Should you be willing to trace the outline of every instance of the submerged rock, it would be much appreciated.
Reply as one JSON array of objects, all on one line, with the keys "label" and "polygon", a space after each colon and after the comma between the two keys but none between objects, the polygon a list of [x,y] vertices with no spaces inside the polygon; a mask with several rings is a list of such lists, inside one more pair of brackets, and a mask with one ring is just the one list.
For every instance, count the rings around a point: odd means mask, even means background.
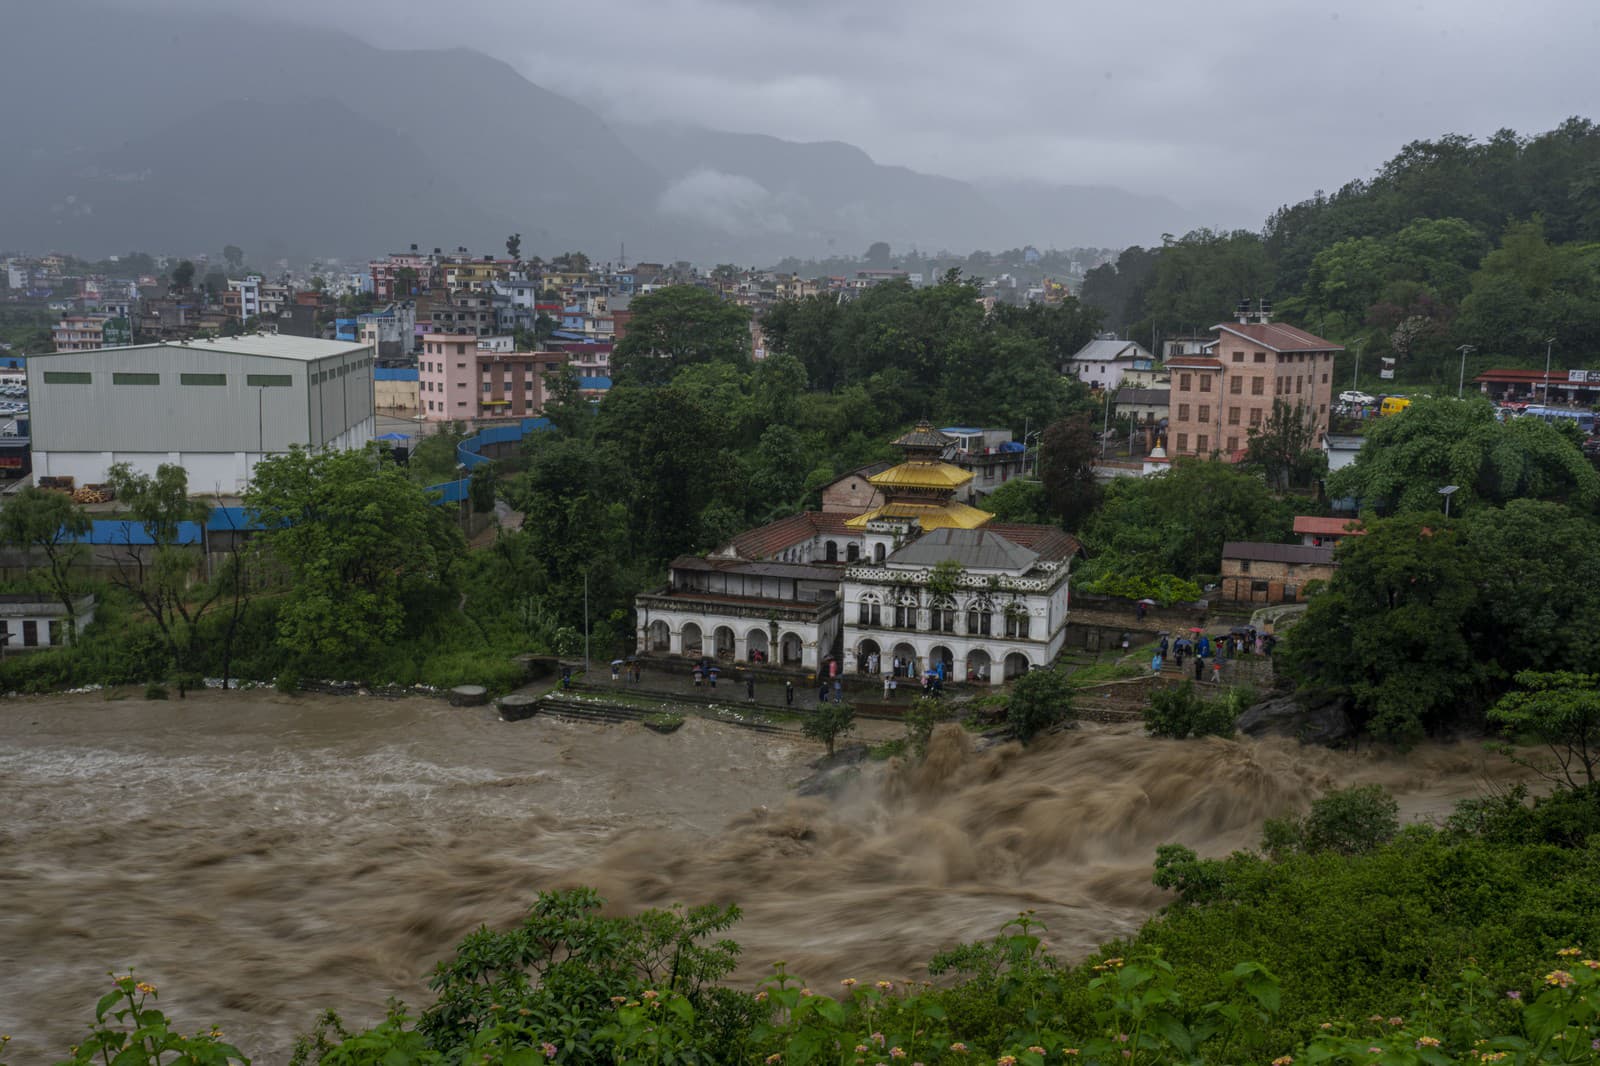
[{"label": "submerged rock", "polygon": [[1286,695],[1267,700],[1248,709],[1237,722],[1238,731],[1251,736],[1274,735],[1292,737],[1304,743],[1332,746],[1352,738],[1357,732],[1341,697],[1325,697],[1305,703],[1295,695]]}]

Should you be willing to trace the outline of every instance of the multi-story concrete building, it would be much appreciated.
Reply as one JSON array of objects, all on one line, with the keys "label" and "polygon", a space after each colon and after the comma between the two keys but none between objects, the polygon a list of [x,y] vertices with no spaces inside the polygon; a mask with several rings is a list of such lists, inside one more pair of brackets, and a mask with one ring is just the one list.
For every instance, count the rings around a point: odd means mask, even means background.
[{"label": "multi-story concrete building", "polygon": [[1125,372],[1135,370],[1151,370],[1154,365],[1154,357],[1138,343],[1119,339],[1113,334],[1107,334],[1090,342],[1073,355],[1061,371],[1078,378],[1094,389],[1116,389],[1120,384]]},{"label": "multi-story concrete building", "polygon": [[258,275],[250,275],[243,279],[228,281],[228,290],[224,295],[224,306],[230,317],[241,323],[253,318],[259,319],[262,313],[262,292],[263,278]]},{"label": "multi-story concrete building", "polygon": [[66,315],[52,327],[52,338],[57,352],[78,352],[99,350],[103,347],[105,323],[110,316],[104,314]]},{"label": "multi-story concrete building", "polygon": [[193,493],[238,492],[247,484],[256,463],[264,456],[288,451],[291,447],[355,449],[374,439],[372,352],[364,346],[278,335],[252,334],[209,341],[169,342],[72,353],[36,354],[27,361],[34,472],[39,476],[68,476],[87,483],[104,482],[110,465],[123,461],[148,474],[165,462],[185,467]]},{"label": "multi-story concrete building", "polygon": [[462,421],[535,416],[542,412],[547,393],[545,377],[561,373],[567,362],[566,352],[522,352],[479,347],[478,337],[459,333],[428,333],[423,336],[423,350],[418,359],[419,404],[423,418],[430,421]]},{"label": "multi-story concrete building", "polygon": [[1334,356],[1343,347],[1292,326],[1264,321],[1242,321],[1211,327],[1216,336],[1207,355],[1177,355],[1166,363],[1171,375],[1168,452],[1174,457],[1184,455],[1236,458],[1246,446],[1250,432],[1260,429],[1270,419],[1275,402],[1282,402],[1313,424],[1316,440],[1327,432],[1333,385],[1331,380]]}]

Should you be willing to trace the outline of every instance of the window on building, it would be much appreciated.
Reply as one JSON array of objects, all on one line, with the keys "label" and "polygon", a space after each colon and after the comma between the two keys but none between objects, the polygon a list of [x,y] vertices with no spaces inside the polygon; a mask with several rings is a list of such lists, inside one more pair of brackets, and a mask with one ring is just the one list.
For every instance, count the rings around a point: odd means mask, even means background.
[{"label": "window on building", "polygon": [[1201,375],[1199,379],[1199,391],[1206,392],[1211,391],[1211,385],[1212,379],[1210,375]]},{"label": "window on building", "polygon": [[1234,395],[1242,394],[1243,378],[1235,376],[1230,379],[1230,393]]},{"label": "window on building", "polygon": [[1240,572],[1243,574],[1249,574],[1251,571],[1251,561],[1247,559],[1245,560],[1241,560],[1240,565]]},{"label": "window on building", "polygon": [[1232,362],[1239,363],[1244,361],[1244,353],[1241,351],[1234,351],[1232,354]]},{"label": "window on building", "polygon": [[188,386],[225,386],[227,381],[226,375],[218,373],[180,373],[180,384]]},{"label": "window on building", "polygon": [[1323,372],[1321,376],[1321,384],[1327,384],[1329,380],[1329,376],[1327,372]]},{"label": "window on building", "polygon": [[1192,374],[1185,373],[1179,376],[1179,391],[1190,391],[1192,387]]},{"label": "window on building", "polygon": [[1261,408],[1252,408],[1250,412],[1250,417],[1249,421],[1251,426],[1257,426],[1261,424],[1262,420],[1263,412]]},{"label": "window on building", "polygon": [[1237,407],[1229,407],[1227,419],[1229,425],[1240,425],[1241,409]]},{"label": "window on building", "polygon": [[1207,434],[1198,434],[1196,442],[1196,448],[1197,452],[1203,454],[1209,450],[1209,439]]},{"label": "window on building", "polygon": [[256,374],[248,374],[247,379],[247,387],[291,387],[293,383],[292,375]]},{"label": "window on building", "polygon": [[882,617],[881,610],[881,602],[878,596],[872,593],[863,593],[858,603],[858,624],[864,626],[880,626]]},{"label": "window on building", "polygon": [[1198,421],[1203,422],[1210,422],[1210,406],[1207,404],[1201,404],[1198,408]]},{"label": "window on building", "polygon": [[1239,447],[1239,438],[1235,436],[1227,438],[1227,449],[1230,453],[1238,451]]},{"label": "window on building", "polygon": [[1190,417],[1190,405],[1187,403],[1180,403],[1178,407],[1178,419],[1181,421],[1187,421]]},{"label": "window on building", "polygon": [[906,592],[901,594],[895,606],[895,627],[906,629],[916,629],[917,625],[918,602],[916,594],[911,592]]},{"label": "window on building", "polygon": [[1267,593],[1269,590],[1269,584],[1267,580],[1252,580],[1251,589],[1253,593]]},{"label": "window on building", "polygon": [[43,379],[46,384],[90,384],[92,380],[91,372],[67,371],[47,371],[43,372]]},{"label": "window on building", "polygon": [[486,381],[482,383],[482,391],[487,394],[491,392],[492,388],[491,382]]},{"label": "window on building", "polygon": [[1253,378],[1251,384],[1251,395],[1258,396],[1264,395],[1264,385],[1265,379],[1258,376]]},{"label": "window on building", "polygon": [[160,385],[160,375],[157,373],[137,372],[113,372],[113,385]]},{"label": "window on building", "polygon": [[992,628],[993,606],[991,602],[985,598],[979,598],[972,601],[969,605],[967,615],[967,634],[972,635],[990,636]]},{"label": "window on building", "polygon": [[1025,609],[1019,604],[1012,606],[1016,609],[1007,608],[1006,617],[1006,637],[1013,639],[1028,639],[1030,632],[1030,618]]},{"label": "window on building", "polygon": [[1177,435],[1177,451],[1182,452],[1187,451],[1188,442],[1186,433],[1180,432]]},{"label": "window on building", "polygon": [[935,632],[952,633],[956,632],[956,607],[954,601],[947,597],[934,600],[930,613],[932,628]]}]

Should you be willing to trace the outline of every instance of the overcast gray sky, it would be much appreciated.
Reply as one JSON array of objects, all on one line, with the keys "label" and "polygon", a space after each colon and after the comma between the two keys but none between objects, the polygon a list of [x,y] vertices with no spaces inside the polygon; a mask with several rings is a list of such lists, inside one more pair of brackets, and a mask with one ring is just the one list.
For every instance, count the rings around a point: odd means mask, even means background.
[{"label": "overcast gray sky", "polygon": [[609,0],[598,3],[497,0],[205,0],[204,6],[334,26],[384,47],[471,46],[507,60],[532,80],[617,118],[675,118],[718,128],[805,140],[844,140],[864,149],[878,161],[961,178],[998,176],[1117,186],[1168,195],[1186,204],[1233,203],[1257,224],[1272,208],[1369,173],[1407,141],[1454,131],[1483,137],[1507,125],[1524,133],[1541,131],[1600,102],[1600,0],[1534,0],[1518,4],[1465,0],[1361,0],[1329,3],[1292,0],[1133,0],[1096,4],[1067,0]]}]

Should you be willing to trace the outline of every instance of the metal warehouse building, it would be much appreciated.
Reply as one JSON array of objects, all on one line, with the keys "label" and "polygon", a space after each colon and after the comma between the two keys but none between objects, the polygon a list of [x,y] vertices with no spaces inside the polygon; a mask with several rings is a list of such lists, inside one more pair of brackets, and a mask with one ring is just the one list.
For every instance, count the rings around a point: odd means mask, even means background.
[{"label": "metal warehouse building", "polygon": [[374,436],[373,381],[374,354],[370,346],[281,335],[256,334],[205,341],[173,342],[31,356],[28,365],[34,476],[71,476],[80,484],[103,482],[111,464],[123,462],[150,474],[163,462],[185,466],[192,493],[235,493],[245,488],[257,460],[295,445],[347,449],[363,448]]}]

